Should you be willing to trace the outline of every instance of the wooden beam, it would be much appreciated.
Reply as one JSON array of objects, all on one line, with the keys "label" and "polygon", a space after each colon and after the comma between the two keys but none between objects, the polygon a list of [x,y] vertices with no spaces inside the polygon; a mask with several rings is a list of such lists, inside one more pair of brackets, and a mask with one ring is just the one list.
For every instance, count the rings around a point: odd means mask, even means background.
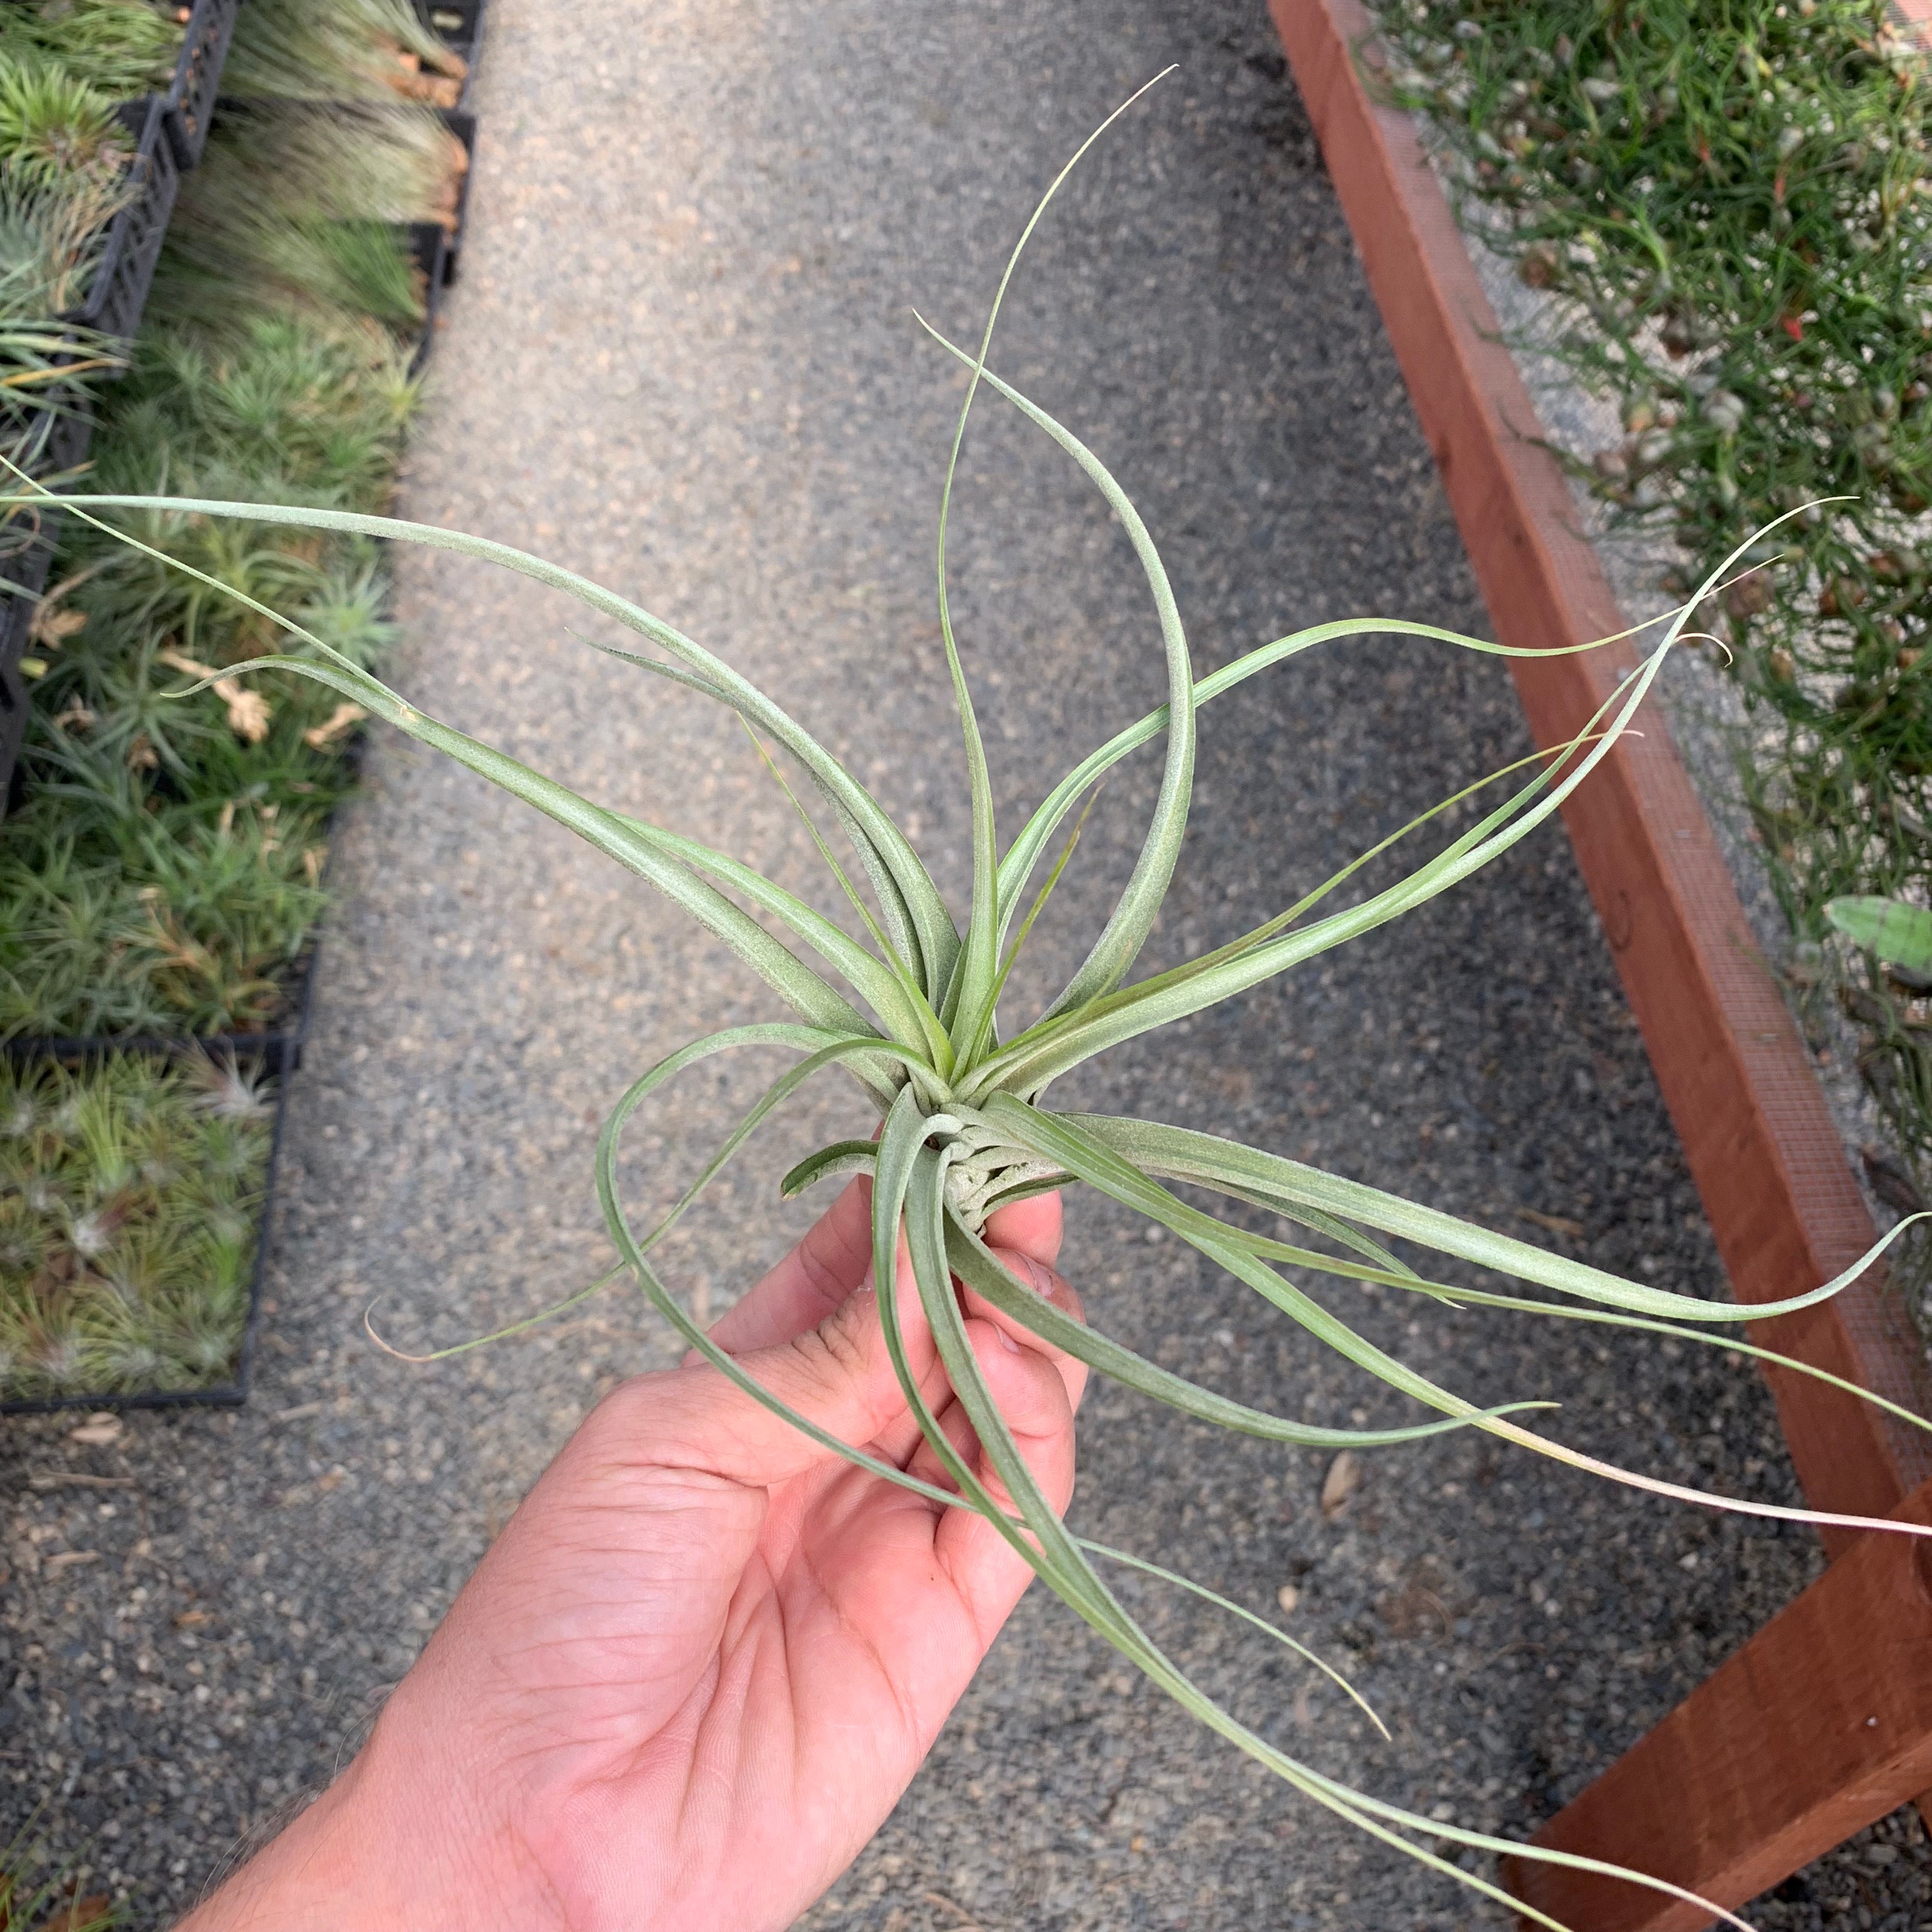
[{"label": "wooden beam", "polygon": [[[1536,1845],[1608,1860],[1665,1878],[1733,1910],[1932,1785],[1932,1540],[1873,1532],[1862,1536],[1809,1588],[1536,1835]],[[1713,1922],[1708,1914],[1628,1883],[1522,1860],[1509,1860],[1506,1878],[1518,1898],[1568,1925],[1592,1932],[1693,1932]],[[1927,1484],[1897,1514],[1909,1520],[1932,1524],[1932,1484]]]},{"label": "wooden beam", "polygon": [[[1873,1243],[1876,1232],[1774,971],[1758,948],[1702,805],[1660,718],[1654,712],[1565,807],[1572,841],[1737,1297],[1746,1301],[1779,1299],[1836,1274]],[[1500,639],[1514,645],[1555,647],[1613,634],[1624,625],[1554,458],[1540,446],[1537,416],[1408,116],[1372,99],[1357,64],[1372,26],[1358,0],[1272,0],[1274,14]],[[1770,1371],[1783,1430],[1806,1495],[1821,1510],[1884,1516],[1932,1473],[1932,1439],[1808,1378]],[[1766,1343],[1926,1412],[1932,1404],[1922,1352],[1905,1311],[1876,1268],[1832,1304],[1753,1331]],[[1628,646],[1512,664],[1534,738],[1546,746],[1572,736],[1634,661]]]}]

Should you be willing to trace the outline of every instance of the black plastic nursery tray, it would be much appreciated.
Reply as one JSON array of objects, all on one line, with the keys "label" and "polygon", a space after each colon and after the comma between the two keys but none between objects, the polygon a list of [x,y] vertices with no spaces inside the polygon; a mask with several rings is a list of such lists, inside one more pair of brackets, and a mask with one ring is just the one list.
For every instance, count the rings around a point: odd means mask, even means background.
[{"label": "black plastic nursery tray", "polygon": [[[40,598],[50,569],[58,513],[42,506],[22,508],[0,527],[0,815],[4,814],[28,720],[31,691],[22,668]],[[84,460],[92,431],[92,420],[84,414],[70,413],[56,417],[40,464],[44,474],[56,475],[74,470]]]},{"label": "black plastic nursery tray", "polygon": [[442,117],[451,132],[461,144],[466,154],[466,164],[458,196],[454,225],[451,239],[452,264],[448,272],[448,280],[455,279],[454,256],[460,249],[466,223],[470,188],[473,178],[477,118],[472,110],[462,108],[442,110]]},{"label": "black plastic nursery tray", "polygon": [[486,0],[416,0],[418,15],[467,64],[470,72],[464,83],[464,100],[467,99],[481,42]]},{"label": "black plastic nursery tray", "polygon": [[422,337],[410,362],[412,374],[419,373],[428,359],[437,329],[443,292],[458,280],[473,169],[476,117],[472,113],[460,110],[442,111],[442,119],[463,145],[471,164],[466,169],[459,193],[453,228],[434,221],[409,224],[405,230],[415,269],[423,278],[425,313]]},{"label": "black plastic nursery tray", "polygon": [[300,1069],[310,1022],[320,940],[314,939],[297,961],[284,986],[278,1023],[258,1030],[207,1034],[25,1035],[0,1042],[0,1054],[16,1064],[52,1059],[74,1064],[118,1053],[135,1053],[176,1058],[195,1054],[262,1062],[271,1072],[284,1076]]},{"label": "black plastic nursery tray", "polygon": [[136,194],[111,222],[106,245],[86,300],[64,319],[116,338],[131,339],[138,324],[178,188],[180,167],[166,129],[166,101],[157,95],[124,104],[116,112],[137,143],[131,168]]},{"label": "black plastic nursery tray", "polygon": [[238,10],[239,0],[195,0],[172,81],[163,100],[166,134],[179,169],[189,170],[198,164],[205,143]]},{"label": "black plastic nursery tray", "polygon": [[453,237],[440,223],[408,224],[404,231],[414,268],[422,280],[424,312],[421,335],[410,361],[410,374],[419,374],[429,358],[435,339],[443,293],[454,278],[457,255]]}]

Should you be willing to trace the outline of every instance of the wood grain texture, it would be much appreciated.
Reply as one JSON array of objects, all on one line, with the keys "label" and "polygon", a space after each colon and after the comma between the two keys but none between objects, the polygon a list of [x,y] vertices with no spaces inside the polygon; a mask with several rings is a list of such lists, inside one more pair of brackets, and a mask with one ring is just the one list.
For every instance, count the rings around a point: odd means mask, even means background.
[{"label": "wood grain texture", "polygon": [[[1565,809],[1571,839],[1737,1296],[1750,1302],[1782,1298],[1840,1272],[1872,1244],[1876,1232],[1775,973],[1757,946],[1708,818],[1661,717],[1654,710]],[[1544,448],[1535,412],[1408,116],[1372,98],[1359,64],[1374,59],[1370,22],[1358,0],[1273,0],[1273,12],[1500,639],[1514,646],[1557,647],[1617,632],[1625,622],[1578,520],[1563,472]],[[1820,1509],[1883,1516],[1932,1473],[1932,1439],[1808,1378],[1773,1370],[1768,1375],[1794,1463],[1808,1498]],[[1753,1330],[1754,1338],[1922,1410],[1932,1408],[1922,1352],[1904,1310],[1876,1267],[1832,1304]],[[1520,700],[1538,744],[1562,742],[1579,730],[1635,659],[1629,646],[1512,664]]]}]

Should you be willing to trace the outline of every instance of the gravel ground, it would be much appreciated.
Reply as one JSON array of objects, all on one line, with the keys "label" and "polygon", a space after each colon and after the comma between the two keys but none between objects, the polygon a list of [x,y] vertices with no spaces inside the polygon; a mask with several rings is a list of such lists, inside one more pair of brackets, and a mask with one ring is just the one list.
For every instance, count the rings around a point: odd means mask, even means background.
[{"label": "gravel ground", "polygon": [[[955,382],[908,312],[968,330],[1034,191],[1100,115],[1160,65],[1181,65],[1073,185],[1022,278],[1000,365],[1114,462],[1166,550],[1202,669],[1294,625],[1363,610],[1483,623],[1460,548],[1260,0],[759,7],[738,0],[494,0],[470,241],[406,494],[413,514],[519,539],[635,593],[764,682],[854,760],[958,889],[968,833],[928,590],[932,521]],[[470,778],[386,738],[344,830],[316,1036],[296,1090],[256,1395],[242,1414],[132,1414],[112,1444],[75,1444],[58,1420],[9,1425],[3,1833],[28,1816],[91,1854],[142,1927],[167,1921],[232,1854],[327,1778],[526,1486],[597,1394],[667,1351],[632,1302],[614,1298],[536,1337],[425,1370],[376,1353],[358,1327],[367,1303],[405,1345],[453,1340],[528,1311],[602,1265],[589,1163],[595,1124],[634,1069],[696,1031],[768,1012],[758,988],[640,889]],[[1123,1591],[1214,1690],[1315,1761],[1438,1816],[1518,1830],[1568,1797],[1817,1571],[1809,1536],[1640,1502],[1465,1440],[1379,1454],[1344,1512],[1324,1520],[1317,1457],[1213,1435],[1102,1390],[1084,1416],[1080,1528],[1168,1559],[1258,1609],[1292,1586],[1296,1630],[1352,1670],[1396,1732],[1382,1745],[1319,1681],[1148,1585]],[[1404,926],[1090,1072],[1062,1098],[1231,1131],[1666,1284],[1716,1291],[1714,1252],[1567,848],[1552,831]],[[1497,1915],[1302,1805],[1166,1706],[1048,1596],[1033,1594],[878,1840],[806,1922],[821,1932],[1464,1927]],[[1382,639],[1320,655],[1210,714],[1183,878],[1152,949],[1163,962],[1232,934],[1430,801],[1526,748],[1507,680],[1489,664]],[[411,696],[629,812],[666,818],[801,884],[816,862],[732,724],[580,648],[556,599],[448,560],[405,561]],[[1156,636],[1122,541],[1055,455],[990,409],[970,448],[959,523],[960,615],[1008,824],[1061,766],[1158,694]],[[1680,1480],[1795,1501],[1769,1403],[1752,1374],[1661,1348],[1396,1308],[1366,1295],[1361,1322],[1472,1395],[1562,1395],[1569,1437]],[[1388,1406],[1228,1282],[1082,1199],[1064,1261],[1100,1323],[1244,1399],[1339,1423]],[[680,1242],[673,1274],[700,1308],[721,1308],[801,1225],[772,1205],[772,1176],[856,1118],[837,1093],[805,1107]],[[1932,1867],[1916,1817],[1901,1814],[1759,1904],[1766,1928],[1923,1927]],[[1013,1010],[1069,970],[1126,871],[1153,766],[1116,782],[1059,895]],[[748,1070],[692,1083],[647,1124],[636,1189],[661,1198],[750,1094]]]}]

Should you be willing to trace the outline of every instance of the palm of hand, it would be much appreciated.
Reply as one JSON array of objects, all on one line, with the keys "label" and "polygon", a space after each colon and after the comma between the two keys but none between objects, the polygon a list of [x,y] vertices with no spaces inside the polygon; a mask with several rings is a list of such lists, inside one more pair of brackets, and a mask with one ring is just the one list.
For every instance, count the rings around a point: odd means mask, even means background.
[{"label": "palm of hand", "polygon": [[[903,1791],[1030,1574],[982,1519],[932,1503],[831,1457],[701,1366],[627,1383],[600,1406],[538,1484],[462,1594],[383,1720],[396,1747],[433,1737],[446,1768],[420,1765],[409,1784],[446,1790],[483,1813],[497,1864],[464,1882],[472,1897],[542,1900],[550,1921],[574,1928],[784,1927],[848,1864]],[[838,1436],[943,1487],[947,1483],[906,1406],[886,1356],[866,1270],[868,1190],[855,1183],[801,1245],[713,1331],[760,1382]],[[1057,1507],[1072,1489],[1072,1416],[1083,1377],[968,1298],[968,1334],[1014,1434]],[[1071,1293],[1048,1267],[1059,1244],[1058,1202],[1051,1198],[1011,1210],[988,1230],[1012,1267],[1072,1309]],[[900,1315],[924,1395],[970,1462],[977,1445],[950,1396],[902,1268]]]}]

